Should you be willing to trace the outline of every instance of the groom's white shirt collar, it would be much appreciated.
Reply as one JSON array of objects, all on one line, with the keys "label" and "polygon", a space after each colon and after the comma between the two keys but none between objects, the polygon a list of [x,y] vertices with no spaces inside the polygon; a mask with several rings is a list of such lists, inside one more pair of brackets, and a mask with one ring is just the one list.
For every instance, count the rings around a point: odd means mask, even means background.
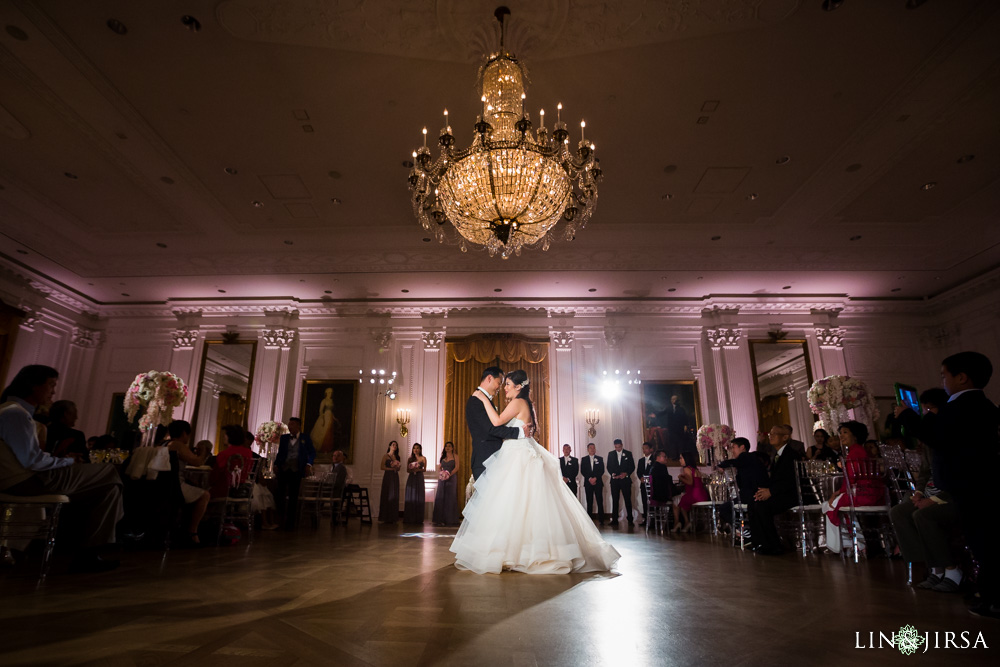
[{"label": "groom's white shirt collar", "polygon": [[477,389],[486,395],[490,400],[491,402],[493,399],[493,395],[487,392],[482,386],[478,386]]}]

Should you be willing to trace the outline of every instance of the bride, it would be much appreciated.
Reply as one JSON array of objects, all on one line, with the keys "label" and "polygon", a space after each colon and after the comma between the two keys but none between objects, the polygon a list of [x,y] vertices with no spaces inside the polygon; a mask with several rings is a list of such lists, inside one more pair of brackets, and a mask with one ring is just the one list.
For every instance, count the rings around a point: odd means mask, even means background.
[{"label": "bride", "polygon": [[[603,540],[579,501],[563,482],[558,460],[531,437],[506,440],[498,451],[485,462],[485,469],[475,484],[475,492],[463,511],[464,520],[451,547],[456,556],[456,567],[482,574],[510,570],[534,574],[562,574],[572,572],[608,571],[618,560],[621,554]],[[523,427],[529,436],[536,424],[526,373],[517,369],[506,376],[503,389],[509,402],[500,416],[483,392],[477,392],[493,424]]]}]

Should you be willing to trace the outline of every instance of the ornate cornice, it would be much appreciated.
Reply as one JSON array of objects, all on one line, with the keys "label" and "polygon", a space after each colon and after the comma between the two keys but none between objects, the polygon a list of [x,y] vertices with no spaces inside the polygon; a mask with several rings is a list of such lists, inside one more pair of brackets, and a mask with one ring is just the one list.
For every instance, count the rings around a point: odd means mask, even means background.
[{"label": "ornate cornice", "polygon": [[710,329],[706,330],[706,337],[713,349],[738,349],[739,347],[743,332],[741,328],[719,328],[717,329]]},{"label": "ornate cornice", "polygon": [[833,327],[827,328],[819,327],[815,329],[815,334],[820,347],[830,349],[842,348],[846,331],[843,327]]}]

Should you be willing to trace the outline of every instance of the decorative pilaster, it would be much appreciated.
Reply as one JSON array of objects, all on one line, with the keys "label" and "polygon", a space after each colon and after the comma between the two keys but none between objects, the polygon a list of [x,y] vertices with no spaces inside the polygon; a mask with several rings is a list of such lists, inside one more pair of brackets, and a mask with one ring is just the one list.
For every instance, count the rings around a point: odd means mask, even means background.
[{"label": "decorative pilaster", "polygon": [[572,349],[572,347],[574,336],[573,332],[565,332],[551,331],[550,336],[556,350],[562,350],[567,351]]},{"label": "decorative pilaster", "polygon": [[260,336],[265,348],[274,349],[289,349],[293,343],[296,333],[295,329],[278,328],[262,329]]},{"label": "decorative pilaster", "polygon": [[444,331],[434,331],[432,332],[422,332],[422,340],[425,351],[439,351],[446,335]]},{"label": "decorative pilaster", "polygon": [[818,327],[815,330],[816,337],[819,344],[820,348],[831,349],[843,348],[843,341],[846,330],[840,327],[830,327],[826,328]]},{"label": "decorative pilaster", "polygon": [[201,332],[197,329],[178,329],[173,331],[172,335],[173,339],[173,349],[178,350],[193,349],[197,343]]}]

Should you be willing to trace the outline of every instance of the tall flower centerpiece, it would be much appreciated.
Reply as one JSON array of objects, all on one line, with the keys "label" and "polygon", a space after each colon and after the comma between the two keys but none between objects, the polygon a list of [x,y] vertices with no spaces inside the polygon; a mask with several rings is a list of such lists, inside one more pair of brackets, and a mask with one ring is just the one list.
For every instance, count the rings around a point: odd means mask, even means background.
[{"label": "tall flower centerpiece", "polygon": [[706,451],[710,453],[709,458],[709,463],[714,464],[723,459],[725,450],[731,442],[734,436],[734,430],[729,425],[723,424],[706,424],[699,428],[696,438],[697,447],[701,451]]},{"label": "tall flower centerpiece", "polygon": [[289,433],[287,426],[283,422],[277,421],[265,421],[258,426],[255,435],[256,440],[260,443],[265,455],[267,459],[267,466],[264,472],[264,478],[269,479],[274,478],[274,465],[280,439],[282,435]]},{"label": "tall flower centerpiece", "polygon": [[841,375],[833,375],[820,379],[813,383],[808,392],[808,399],[812,412],[821,417],[820,427],[831,433],[835,432],[838,424],[851,418],[867,423],[871,429],[879,417],[879,412],[872,394],[865,383],[857,378]]},{"label": "tall flower centerpiece", "polygon": [[181,378],[171,372],[151,370],[136,376],[125,395],[123,406],[129,422],[133,422],[141,407],[146,409],[139,421],[139,426],[143,436],[143,445],[153,445],[157,425],[168,425],[172,420],[173,410],[183,404],[188,394],[187,386]]}]

